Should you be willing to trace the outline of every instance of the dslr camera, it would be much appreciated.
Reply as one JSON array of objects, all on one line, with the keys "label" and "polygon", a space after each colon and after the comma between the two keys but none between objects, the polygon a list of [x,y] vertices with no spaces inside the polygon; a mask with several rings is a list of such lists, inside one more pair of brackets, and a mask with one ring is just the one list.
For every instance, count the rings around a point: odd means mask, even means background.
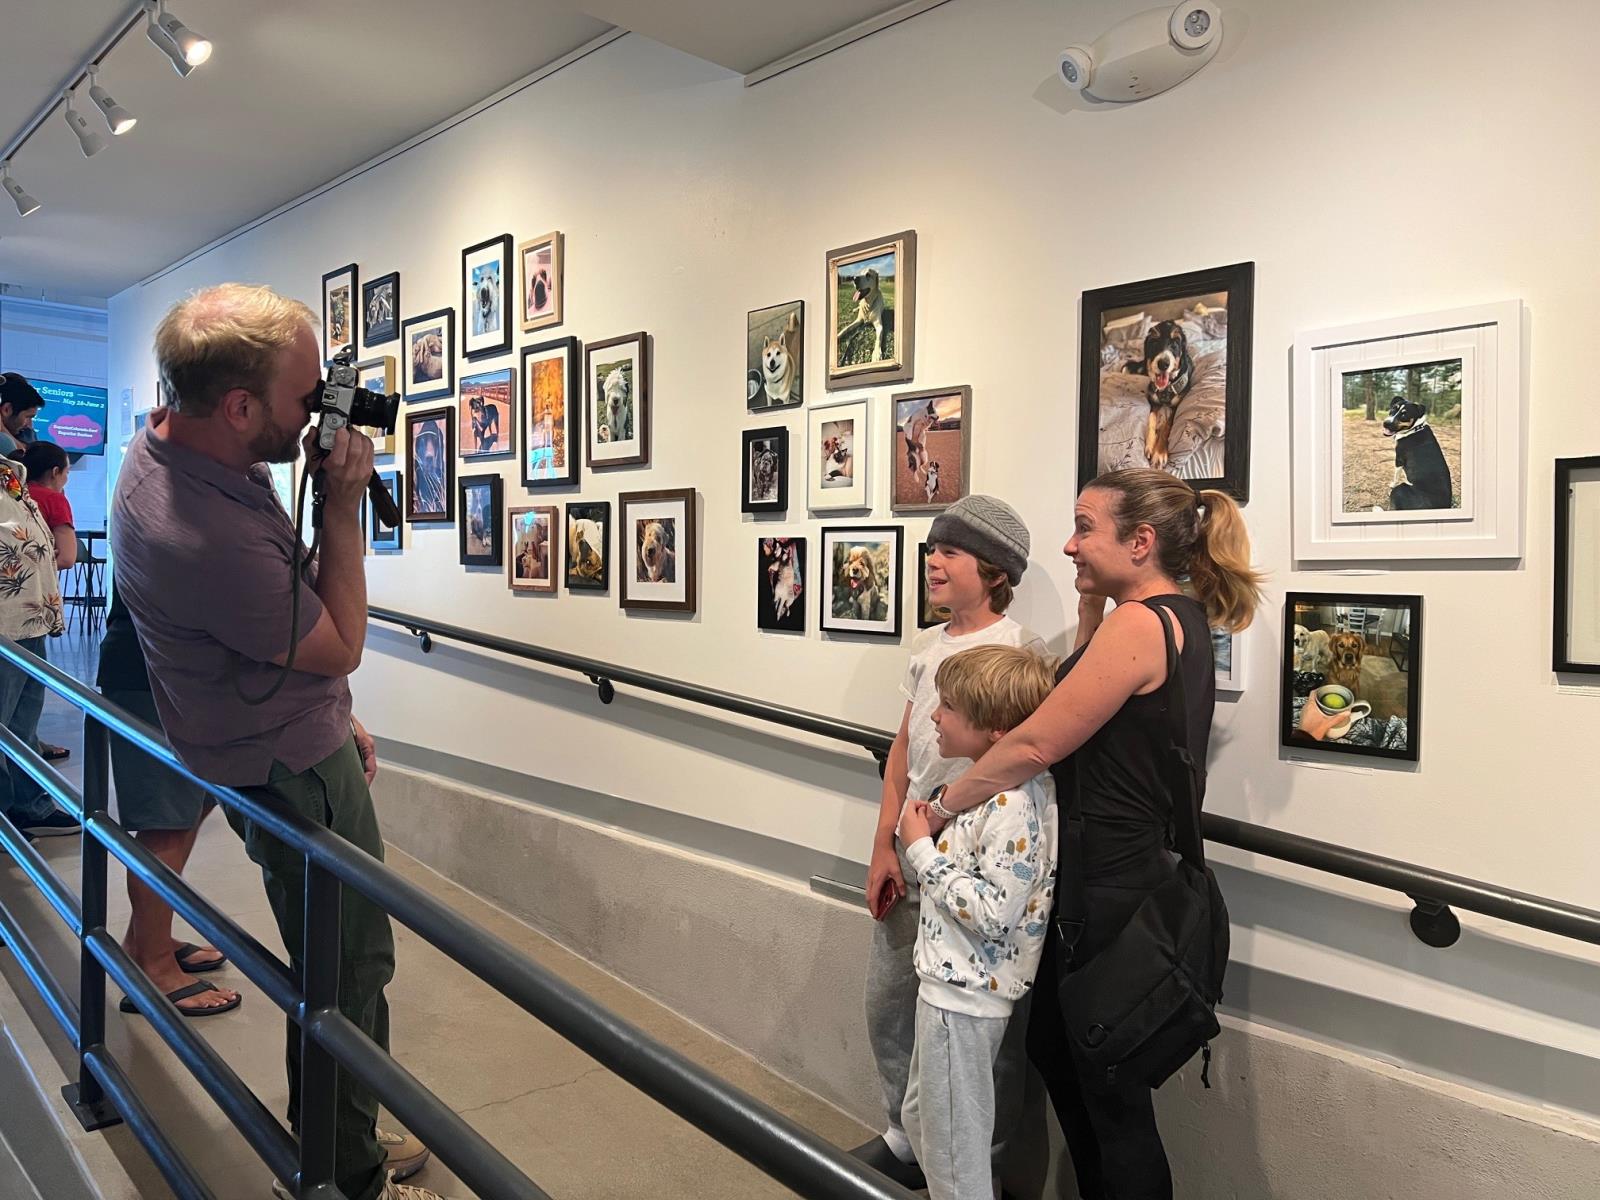
[{"label": "dslr camera", "polygon": [[332,451],[338,430],[350,425],[376,429],[387,435],[394,433],[400,397],[396,395],[383,395],[360,386],[360,374],[352,362],[354,347],[347,344],[331,361],[316,411],[321,414],[318,439],[319,448],[325,453]]}]

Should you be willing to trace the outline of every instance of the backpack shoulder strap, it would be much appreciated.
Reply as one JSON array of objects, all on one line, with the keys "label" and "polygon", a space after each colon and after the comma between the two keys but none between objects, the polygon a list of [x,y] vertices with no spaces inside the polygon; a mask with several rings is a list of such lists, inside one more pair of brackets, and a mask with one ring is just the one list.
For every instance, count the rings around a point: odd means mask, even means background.
[{"label": "backpack shoulder strap", "polygon": [[1167,680],[1162,693],[1171,743],[1171,766],[1168,772],[1172,794],[1174,845],[1182,857],[1198,868],[1205,868],[1203,840],[1200,828],[1201,790],[1198,767],[1189,750],[1187,694],[1172,625],[1175,616],[1166,605],[1147,600],[1143,604],[1156,613],[1162,625],[1167,663]]}]

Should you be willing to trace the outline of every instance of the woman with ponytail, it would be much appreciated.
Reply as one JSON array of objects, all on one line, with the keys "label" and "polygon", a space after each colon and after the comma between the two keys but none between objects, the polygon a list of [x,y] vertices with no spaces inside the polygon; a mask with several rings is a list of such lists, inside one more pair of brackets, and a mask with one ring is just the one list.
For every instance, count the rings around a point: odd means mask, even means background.
[{"label": "woman with ponytail", "polygon": [[[1248,626],[1262,597],[1241,512],[1224,492],[1196,489],[1161,470],[1128,469],[1101,476],[1084,488],[1075,505],[1073,534],[1064,549],[1076,567],[1079,622],[1074,652],[1060,668],[1055,689],[1033,716],[1001,739],[976,764],[937,795],[935,810],[954,815],[1049,769],[1064,811],[1070,789],[1076,788],[1082,820],[1082,872],[1087,895],[1087,920],[1070,958],[1075,971],[1111,942],[1145,898],[1171,875],[1175,863],[1167,841],[1174,803],[1161,762],[1172,741],[1163,705],[1168,673],[1165,625],[1175,639],[1187,706],[1188,745],[1196,763],[1205,764],[1215,698],[1211,627],[1237,632]],[[1028,1035],[1029,1054],[1043,1076],[1072,1155],[1080,1195],[1086,1200],[1168,1200],[1173,1182],[1155,1121],[1151,1091],[1142,1085],[1094,1083],[1070,1046],[1054,992],[1063,955],[1053,921],[1040,971],[1045,993],[1032,1005]]]}]

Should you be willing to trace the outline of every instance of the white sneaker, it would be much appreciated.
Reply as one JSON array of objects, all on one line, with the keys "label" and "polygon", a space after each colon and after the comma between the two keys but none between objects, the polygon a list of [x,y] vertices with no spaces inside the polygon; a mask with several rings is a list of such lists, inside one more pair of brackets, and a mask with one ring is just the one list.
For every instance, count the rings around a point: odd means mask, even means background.
[{"label": "white sneaker", "polygon": [[[376,1200],[449,1200],[440,1194],[419,1186],[399,1183],[395,1181],[394,1175],[391,1171],[386,1179],[385,1187]],[[294,1200],[293,1193],[274,1177],[272,1181],[272,1192],[276,1200]]]}]

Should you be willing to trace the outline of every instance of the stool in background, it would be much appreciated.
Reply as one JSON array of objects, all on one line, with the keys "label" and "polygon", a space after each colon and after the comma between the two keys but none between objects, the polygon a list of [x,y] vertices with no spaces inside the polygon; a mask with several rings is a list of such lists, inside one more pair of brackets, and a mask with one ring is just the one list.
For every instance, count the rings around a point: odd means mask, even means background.
[{"label": "stool in background", "polygon": [[107,560],[94,554],[93,543],[105,535],[99,531],[87,531],[79,535],[77,561],[67,572],[66,587],[63,591],[63,604],[66,611],[66,626],[69,631],[78,626],[86,633],[98,633],[102,630],[107,602],[104,589],[104,570]]}]

